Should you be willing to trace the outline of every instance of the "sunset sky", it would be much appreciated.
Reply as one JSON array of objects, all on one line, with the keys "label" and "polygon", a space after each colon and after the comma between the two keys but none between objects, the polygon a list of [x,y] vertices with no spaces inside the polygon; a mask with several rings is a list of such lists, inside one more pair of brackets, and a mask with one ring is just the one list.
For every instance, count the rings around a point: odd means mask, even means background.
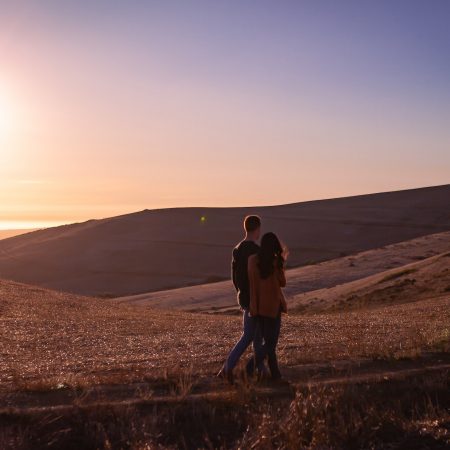
[{"label": "sunset sky", "polygon": [[258,0],[220,1],[138,1],[0,0],[0,229],[37,227],[110,216],[148,208],[183,206],[227,206],[275,204],[450,183],[450,0],[413,1],[272,1]]}]

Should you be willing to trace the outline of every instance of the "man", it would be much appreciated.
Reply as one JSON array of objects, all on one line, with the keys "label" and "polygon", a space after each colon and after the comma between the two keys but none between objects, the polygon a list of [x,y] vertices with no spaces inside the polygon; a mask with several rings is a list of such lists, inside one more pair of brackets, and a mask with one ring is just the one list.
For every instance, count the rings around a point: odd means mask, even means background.
[{"label": "man", "polygon": [[[261,220],[259,216],[253,215],[245,217],[244,222],[245,237],[233,250],[232,255],[231,272],[233,284],[236,289],[238,302],[243,312],[243,332],[240,339],[231,351],[223,367],[218,375],[227,378],[230,383],[233,383],[233,370],[242,355],[248,347],[254,340],[256,325],[256,318],[249,315],[250,298],[248,272],[248,258],[252,255],[258,253],[259,249],[257,242],[260,236]],[[250,375],[253,371],[253,357],[247,365],[247,370]],[[261,342],[254,342],[254,346],[258,347],[261,346]]]}]

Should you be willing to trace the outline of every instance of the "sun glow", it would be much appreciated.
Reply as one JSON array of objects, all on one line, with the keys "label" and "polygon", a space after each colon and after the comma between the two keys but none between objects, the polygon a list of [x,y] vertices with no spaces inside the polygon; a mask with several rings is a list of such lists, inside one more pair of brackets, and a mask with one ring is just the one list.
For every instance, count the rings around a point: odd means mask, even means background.
[{"label": "sun glow", "polygon": [[0,89],[0,139],[5,138],[7,134],[11,131],[13,123],[13,118],[14,114],[12,108],[11,103],[6,94]]},{"label": "sun glow", "polygon": [[5,139],[9,129],[10,129],[10,126],[7,113],[3,107],[3,106],[0,102],[0,141],[2,141]]},{"label": "sun glow", "polygon": [[11,230],[34,229],[40,229],[65,225],[73,222],[61,221],[45,221],[27,220],[29,221],[23,220],[0,220],[0,231]]}]

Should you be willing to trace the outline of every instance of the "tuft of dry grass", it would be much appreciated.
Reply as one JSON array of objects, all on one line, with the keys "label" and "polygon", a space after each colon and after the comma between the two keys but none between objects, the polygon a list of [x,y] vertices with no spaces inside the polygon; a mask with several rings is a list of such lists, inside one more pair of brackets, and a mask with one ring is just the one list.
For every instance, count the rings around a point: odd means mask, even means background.
[{"label": "tuft of dry grass", "polygon": [[[170,393],[182,399],[186,398],[191,392],[193,388],[194,384],[194,374],[193,367],[191,366],[185,370],[179,369],[175,371],[176,375],[171,379],[173,380],[170,386]],[[169,378],[168,374],[167,376],[168,380]]]},{"label": "tuft of dry grass", "polygon": [[450,379],[448,372],[429,378],[417,378],[388,383],[336,386],[322,386],[300,389],[286,411],[272,409],[257,420],[245,435],[240,443],[240,448],[275,449],[314,449],[323,448],[346,449],[379,448],[443,448],[450,445],[450,415],[447,409],[450,401]]}]

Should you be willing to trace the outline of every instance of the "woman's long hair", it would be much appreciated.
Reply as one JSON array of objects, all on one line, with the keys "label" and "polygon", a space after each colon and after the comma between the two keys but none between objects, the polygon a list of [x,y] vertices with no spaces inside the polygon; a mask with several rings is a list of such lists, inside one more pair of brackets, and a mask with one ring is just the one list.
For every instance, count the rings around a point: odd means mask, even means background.
[{"label": "woman's long hair", "polygon": [[274,267],[283,268],[287,254],[287,250],[281,243],[277,236],[272,232],[268,232],[262,236],[260,249],[258,253],[258,265],[261,277],[264,279],[268,278],[274,271]]}]

